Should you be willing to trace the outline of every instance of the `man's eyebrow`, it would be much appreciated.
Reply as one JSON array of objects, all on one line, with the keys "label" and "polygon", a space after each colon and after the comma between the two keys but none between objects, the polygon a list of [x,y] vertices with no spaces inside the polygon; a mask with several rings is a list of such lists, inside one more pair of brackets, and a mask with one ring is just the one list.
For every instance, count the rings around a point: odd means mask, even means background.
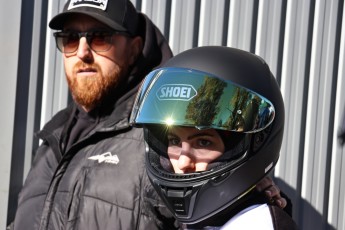
[{"label": "man's eyebrow", "polygon": [[84,31],[80,31],[79,29],[72,27],[67,27],[62,29],[62,31],[67,32],[86,32],[101,31],[111,31],[113,30],[108,27],[104,26],[97,26],[93,27],[90,27],[88,30]]}]

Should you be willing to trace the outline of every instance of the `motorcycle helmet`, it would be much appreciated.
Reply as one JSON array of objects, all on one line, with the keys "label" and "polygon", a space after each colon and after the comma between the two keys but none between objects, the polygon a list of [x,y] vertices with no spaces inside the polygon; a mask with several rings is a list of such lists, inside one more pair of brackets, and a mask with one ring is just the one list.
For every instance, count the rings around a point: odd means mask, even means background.
[{"label": "motorcycle helmet", "polygon": [[[282,141],[284,124],[284,106],[282,96],[277,82],[264,60],[257,55],[241,50],[233,48],[216,46],[209,46],[195,48],[182,52],[171,59],[162,67],[149,73],[142,84],[134,104],[130,122],[134,126],[143,127],[145,140],[147,144],[146,155],[146,166],[149,179],[160,196],[180,223],[194,224],[213,216],[223,210],[228,209],[243,196],[254,188],[256,184],[272,170],[278,160]],[[178,174],[173,172],[167,153],[167,129],[171,126],[193,127],[199,129],[214,129],[220,134],[225,146],[225,150],[222,156],[211,163],[206,171]]]}]

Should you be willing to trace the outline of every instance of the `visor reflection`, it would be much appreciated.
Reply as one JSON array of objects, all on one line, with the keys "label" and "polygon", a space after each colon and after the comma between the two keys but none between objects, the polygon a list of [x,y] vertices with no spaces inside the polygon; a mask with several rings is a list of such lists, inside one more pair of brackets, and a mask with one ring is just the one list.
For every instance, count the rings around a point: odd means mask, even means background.
[{"label": "visor reflection", "polygon": [[163,68],[151,72],[146,78],[138,95],[132,112],[131,123],[136,124],[155,124],[176,125],[196,127],[200,129],[214,128],[240,132],[257,132],[265,128],[273,121],[275,111],[272,103],[260,95],[250,90],[235,84],[230,81],[225,81],[207,73],[189,69],[179,68]]}]

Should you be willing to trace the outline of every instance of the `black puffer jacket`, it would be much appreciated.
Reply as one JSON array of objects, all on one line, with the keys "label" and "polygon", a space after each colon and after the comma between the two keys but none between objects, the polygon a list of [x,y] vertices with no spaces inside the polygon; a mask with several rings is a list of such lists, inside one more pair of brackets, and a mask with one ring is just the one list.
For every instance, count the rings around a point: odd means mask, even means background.
[{"label": "black puffer jacket", "polygon": [[109,106],[112,108],[110,113],[100,115],[94,128],[85,136],[81,138],[65,152],[61,147],[64,139],[62,135],[74,124],[78,110],[77,106],[73,104],[59,113],[37,134],[43,141],[37,152],[32,166],[19,197],[18,207],[14,223],[14,229],[22,230],[65,229],[82,230],[133,229],[169,229],[173,219],[169,212],[164,207],[151,186],[145,171],[144,162],[144,153],[145,149],[142,130],[129,127],[128,121],[135,94],[139,84],[144,77],[150,70],[163,64],[172,54],[167,42],[159,31],[146,16],[141,15],[141,21],[142,35],[145,40],[143,53],[131,73],[121,96]]}]

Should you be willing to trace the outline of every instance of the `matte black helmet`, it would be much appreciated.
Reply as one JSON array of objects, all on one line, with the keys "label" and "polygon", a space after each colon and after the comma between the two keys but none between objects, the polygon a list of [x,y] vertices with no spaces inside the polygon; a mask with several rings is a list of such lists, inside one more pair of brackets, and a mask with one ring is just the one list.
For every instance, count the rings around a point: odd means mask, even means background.
[{"label": "matte black helmet", "polygon": [[[216,46],[210,46],[191,49],[181,53],[172,58],[161,68],[153,71],[147,75],[141,87],[134,105],[130,123],[144,128],[145,140],[147,144],[146,159],[146,164],[148,175],[157,192],[162,198],[175,216],[180,222],[190,224],[196,223],[208,218],[225,209],[229,208],[245,194],[253,189],[257,183],[272,170],[278,160],[282,141],[284,124],[284,106],[282,96],[277,82],[264,60],[257,55],[241,50],[233,48]],[[167,149],[166,128],[172,125],[194,127],[200,129],[216,129],[220,134],[226,148],[222,156],[217,160],[205,171],[181,174],[177,174],[170,170]]]}]

